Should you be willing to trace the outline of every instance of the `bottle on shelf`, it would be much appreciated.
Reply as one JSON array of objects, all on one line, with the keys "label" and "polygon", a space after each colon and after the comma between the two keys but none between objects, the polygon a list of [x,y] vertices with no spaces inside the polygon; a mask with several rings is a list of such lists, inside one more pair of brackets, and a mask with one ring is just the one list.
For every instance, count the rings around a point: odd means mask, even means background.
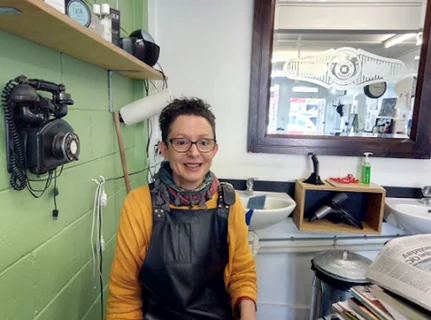
[{"label": "bottle on shelf", "polygon": [[103,29],[102,37],[106,40],[110,42],[112,42],[112,21],[110,13],[110,5],[105,3],[104,2],[101,6],[101,21]]},{"label": "bottle on shelf", "polygon": [[371,164],[369,160],[369,155],[373,155],[373,153],[369,152],[364,152],[363,155],[362,169],[362,173],[361,182],[364,184],[370,184],[371,180]]},{"label": "bottle on shelf", "polygon": [[99,4],[93,4],[93,8],[91,16],[91,22],[88,28],[95,33],[100,36],[103,36],[103,28],[102,24],[100,20],[101,14],[101,8]]}]

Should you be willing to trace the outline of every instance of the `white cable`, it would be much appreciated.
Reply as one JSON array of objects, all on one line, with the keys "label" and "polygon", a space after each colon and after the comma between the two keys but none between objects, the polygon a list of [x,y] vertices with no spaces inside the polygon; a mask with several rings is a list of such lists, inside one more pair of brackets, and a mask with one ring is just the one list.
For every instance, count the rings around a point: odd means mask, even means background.
[{"label": "white cable", "polygon": [[[97,265],[99,277],[103,277],[100,271],[101,267],[101,252],[99,251],[104,251],[105,247],[105,241],[103,235],[103,213],[102,208],[107,206],[108,199],[105,190],[104,185],[106,181],[104,177],[100,176],[102,181],[100,182],[95,179],[91,179],[97,184],[93,206],[92,217],[92,223],[90,239],[90,243],[92,255],[93,275],[93,280],[96,275],[96,267]],[[94,235],[95,231],[97,240],[95,244]]]},{"label": "white cable", "polygon": [[107,206],[107,194],[106,194],[104,186],[105,182],[105,178],[102,176],[100,176],[102,180],[101,185],[101,191],[99,195],[99,214],[98,216],[100,220],[100,237],[98,240],[98,251],[100,254],[99,246],[101,249],[101,251],[104,251],[105,245],[103,234],[103,213],[102,208]]},{"label": "white cable", "polygon": [[102,186],[100,185],[97,199],[96,216],[95,220],[96,222],[96,243],[94,247],[93,245],[93,250],[96,250],[96,259],[97,265],[96,263],[97,268],[97,272],[99,273],[100,267],[100,258],[99,253],[100,253],[98,248],[99,244],[99,229],[100,231],[99,220],[100,200],[100,196],[102,188]]},{"label": "white cable", "polygon": [[[151,165],[151,154],[153,149],[151,148],[152,146],[152,141],[153,131],[152,124],[152,120],[153,119],[149,118],[147,120],[147,147],[148,151],[147,158],[147,166],[150,167]],[[147,179],[148,183],[149,183],[153,182],[153,178],[151,170],[149,169],[147,172]]]},{"label": "white cable", "polygon": [[97,224],[97,215],[96,215],[98,211],[97,208],[98,208],[99,196],[101,186],[99,182],[97,180],[93,179],[92,179],[97,185],[94,201],[93,207],[92,218],[92,223],[90,241],[92,255],[93,273],[93,279],[95,275],[95,252],[94,233],[94,227],[96,222]]},{"label": "white cable", "polygon": [[100,200],[100,204],[102,207],[106,207],[108,203],[108,201],[107,194],[106,194],[104,186],[105,182],[106,182],[104,177],[102,176],[99,177],[103,180],[102,181],[100,184],[102,188],[101,187],[101,192],[99,196]]},{"label": "white cable", "polygon": [[106,194],[104,186],[103,186],[101,191],[100,198],[100,203],[101,207],[106,207],[108,203],[107,194]]}]

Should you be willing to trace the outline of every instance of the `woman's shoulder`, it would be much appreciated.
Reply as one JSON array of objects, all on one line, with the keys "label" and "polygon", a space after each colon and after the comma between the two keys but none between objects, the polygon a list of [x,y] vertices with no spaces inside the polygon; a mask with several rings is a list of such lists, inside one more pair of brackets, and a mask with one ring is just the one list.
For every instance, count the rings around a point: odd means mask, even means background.
[{"label": "woman's shoulder", "polygon": [[150,188],[148,184],[147,184],[136,188],[130,191],[127,195],[124,201],[125,204],[134,205],[132,204],[137,204],[141,205],[144,203],[148,203],[151,207],[151,199]]},{"label": "woman's shoulder", "polygon": [[136,235],[142,235],[142,239],[148,242],[149,236],[147,236],[151,233],[152,223],[152,206],[150,193],[148,185],[144,185],[131,190],[125,197],[121,214],[123,223],[119,223],[124,232],[132,232]]},{"label": "woman's shoulder", "polygon": [[237,192],[232,184],[225,182],[219,182],[222,187],[223,196],[225,204],[229,205],[235,209],[238,209],[243,210],[243,207],[239,193]]},{"label": "woman's shoulder", "polygon": [[235,189],[232,184],[225,182],[220,182],[221,190],[225,204],[230,205],[234,205],[236,201],[237,197],[237,193],[235,190]]}]

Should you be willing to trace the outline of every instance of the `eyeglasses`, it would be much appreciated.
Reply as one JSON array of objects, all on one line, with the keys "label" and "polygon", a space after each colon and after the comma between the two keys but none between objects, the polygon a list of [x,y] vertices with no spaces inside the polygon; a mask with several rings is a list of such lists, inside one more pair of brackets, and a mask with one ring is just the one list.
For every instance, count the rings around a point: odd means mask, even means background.
[{"label": "eyeglasses", "polygon": [[213,139],[203,138],[196,141],[192,141],[186,138],[173,138],[168,140],[171,144],[174,150],[178,152],[183,153],[188,152],[191,148],[194,143],[196,145],[198,150],[202,153],[206,153],[211,152],[214,148],[217,140]]}]

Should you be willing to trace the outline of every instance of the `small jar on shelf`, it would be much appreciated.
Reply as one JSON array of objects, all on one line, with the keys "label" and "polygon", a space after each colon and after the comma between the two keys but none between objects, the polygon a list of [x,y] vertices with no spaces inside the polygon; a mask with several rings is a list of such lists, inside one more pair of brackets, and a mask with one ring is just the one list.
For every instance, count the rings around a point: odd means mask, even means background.
[{"label": "small jar on shelf", "polygon": [[101,21],[103,29],[102,37],[106,40],[110,42],[112,42],[112,21],[110,13],[110,5],[105,3],[101,5]]}]

